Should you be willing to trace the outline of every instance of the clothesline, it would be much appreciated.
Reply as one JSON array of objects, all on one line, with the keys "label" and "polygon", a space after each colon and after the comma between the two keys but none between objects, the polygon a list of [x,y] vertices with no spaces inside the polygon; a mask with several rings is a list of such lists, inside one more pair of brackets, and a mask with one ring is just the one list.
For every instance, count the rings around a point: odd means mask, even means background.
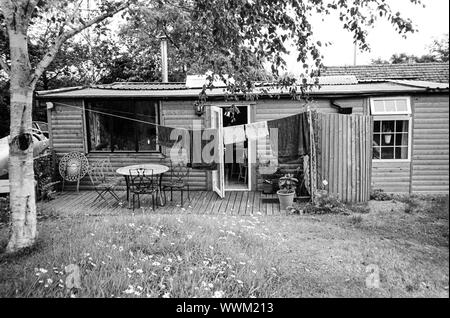
[{"label": "clothesline", "polygon": [[[63,106],[75,108],[83,110],[84,109],[87,111],[104,115],[118,118],[132,121],[136,122],[155,126],[160,127],[166,127],[171,129],[188,130],[187,128],[175,127],[164,125],[159,124],[146,121],[128,117],[118,115],[111,113],[99,111],[91,109],[84,108],[80,106],[77,106],[63,103],[59,102],[52,102],[53,104],[57,104]],[[302,112],[287,116],[278,118],[275,120],[279,119],[279,120],[290,117],[300,114],[304,113],[306,111],[302,111]],[[236,125],[231,127],[244,126],[245,126],[245,124],[241,124],[243,125]],[[261,123],[266,121],[261,121],[259,122],[253,122],[256,123]]]}]

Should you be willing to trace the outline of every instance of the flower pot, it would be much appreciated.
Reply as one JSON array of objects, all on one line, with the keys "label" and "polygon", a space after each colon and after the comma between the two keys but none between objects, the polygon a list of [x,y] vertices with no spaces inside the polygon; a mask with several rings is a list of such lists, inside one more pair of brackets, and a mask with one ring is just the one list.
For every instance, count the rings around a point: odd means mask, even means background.
[{"label": "flower pot", "polygon": [[280,205],[280,210],[285,210],[289,207],[293,205],[294,198],[295,196],[295,192],[289,192],[287,193],[282,190],[278,190],[277,193],[279,199]]}]

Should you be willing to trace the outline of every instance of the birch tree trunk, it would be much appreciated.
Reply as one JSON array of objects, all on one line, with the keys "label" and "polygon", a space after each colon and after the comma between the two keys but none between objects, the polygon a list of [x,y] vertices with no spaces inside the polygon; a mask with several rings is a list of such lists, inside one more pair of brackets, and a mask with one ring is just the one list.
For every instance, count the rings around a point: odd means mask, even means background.
[{"label": "birch tree trunk", "polygon": [[9,74],[10,84],[10,120],[9,160],[10,206],[11,210],[10,239],[6,249],[7,252],[15,252],[23,248],[33,245],[37,237],[36,222],[36,210],[33,161],[32,116],[33,94],[37,81],[52,61],[63,43],[83,30],[112,16],[128,7],[129,1],[110,5],[109,9],[88,21],[84,21],[79,17],[80,24],[76,27],[71,27],[69,31],[64,31],[65,24],[60,27],[60,31],[38,64],[32,70],[28,53],[27,34],[30,20],[39,0],[0,0],[0,9],[5,20],[9,38],[11,67],[0,57],[0,66]]},{"label": "birch tree trunk", "polygon": [[22,248],[30,246],[35,243],[36,235],[36,208],[34,182],[33,155],[33,141],[31,133],[32,121],[32,102],[34,87],[30,86],[31,68],[28,55],[27,40],[26,32],[20,27],[8,31],[9,36],[11,57],[10,90],[11,102],[10,113],[9,168],[10,190],[11,225],[11,234],[9,242],[7,246],[7,252],[14,252]]}]

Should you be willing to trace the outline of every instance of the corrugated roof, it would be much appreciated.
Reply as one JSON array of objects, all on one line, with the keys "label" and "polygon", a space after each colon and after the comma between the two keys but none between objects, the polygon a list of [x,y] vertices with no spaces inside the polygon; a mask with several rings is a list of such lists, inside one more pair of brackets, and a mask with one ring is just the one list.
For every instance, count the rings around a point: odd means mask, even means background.
[{"label": "corrugated roof", "polygon": [[[119,97],[138,97],[161,98],[196,98],[202,89],[156,89],[153,87],[150,89],[110,89],[97,86],[81,89],[58,92],[37,92],[39,97],[70,98],[93,98],[108,97],[112,98]],[[424,92],[428,89],[423,87],[390,82],[378,82],[376,83],[342,84],[336,85],[324,85],[319,88],[315,87],[310,93],[312,95],[335,95],[339,94],[346,95],[371,94],[390,93]],[[260,87],[255,89],[255,92],[266,96],[266,92],[273,95],[289,95],[289,90],[272,87]],[[218,97],[226,95],[226,90],[223,88],[215,88],[211,89],[207,89],[206,94],[212,97]]]},{"label": "corrugated roof", "polygon": [[392,79],[399,80],[415,80],[428,81],[442,83],[449,83],[449,63],[416,63],[414,64],[380,64],[357,66],[333,66],[325,67],[320,76],[333,76],[352,75],[356,76],[359,82],[366,82],[383,81]]}]

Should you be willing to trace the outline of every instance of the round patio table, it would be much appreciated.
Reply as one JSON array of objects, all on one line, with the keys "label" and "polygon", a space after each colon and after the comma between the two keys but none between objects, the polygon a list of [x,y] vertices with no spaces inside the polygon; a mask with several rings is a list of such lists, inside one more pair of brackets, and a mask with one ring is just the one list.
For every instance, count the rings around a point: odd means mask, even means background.
[{"label": "round patio table", "polygon": [[160,206],[163,206],[162,202],[161,189],[162,177],[164,173],[170,170],[167,166],[160,164],[155,164],[149,163],[151,164],[140,164],[127,166],[119,168],[115,171],[119,174],[124,175],[126,183],[127,193],[128,208],[131,208],[131,202],[129,198],[130,182],[130,170],[142,169],[146,172],[150,173],[151,170],[154,175],[159,175],[159,180],[158,185],[159,189],[158,192],[159,196]]}]

